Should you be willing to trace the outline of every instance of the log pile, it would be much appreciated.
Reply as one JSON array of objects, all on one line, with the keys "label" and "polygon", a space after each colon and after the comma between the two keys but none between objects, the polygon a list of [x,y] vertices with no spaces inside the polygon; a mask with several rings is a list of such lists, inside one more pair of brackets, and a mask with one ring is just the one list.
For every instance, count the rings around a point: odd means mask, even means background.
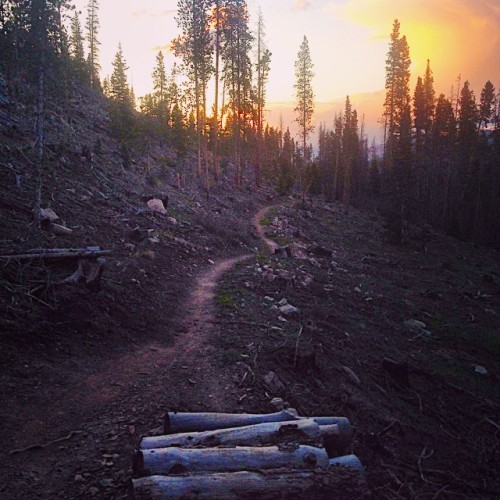
[{"label": "log pile", "polygon": [[182,413],[169,412],[165,415],[164,435],[143,438],[134,456],[133,467],[134,476],[130,488],[130,499],[150,499],[202,498],[206,499],[247,498],[257,495],[263,498],[297,498],[309,494],[316,498],[362,498],[367,494],[363,468],[358,458],[347,452],[351,445],[352,431],[349,421],[343,417],[300,417],[295,410],[289,409],[277,413],[267,414]]}]

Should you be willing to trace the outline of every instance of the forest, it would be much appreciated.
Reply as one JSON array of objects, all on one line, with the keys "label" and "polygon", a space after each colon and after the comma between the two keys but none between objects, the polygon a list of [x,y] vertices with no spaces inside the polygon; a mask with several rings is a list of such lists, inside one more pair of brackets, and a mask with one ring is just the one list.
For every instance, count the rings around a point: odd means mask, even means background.
[{"label": "forest", "polygon": [[[0,0],[0,422],[0,495],[1,499],[62,498],[222,498],[230,489],[233,498],[271,498],[490,499],[499,496],[499,449],[500,179],[500,97],[497,67],[481,67],[481,77],[492,71],[491,82],[465,73],[443,90],[439,62],[426,55],[418,66],[411,47],[422,57],[422,46],[409,37],[425,16],[412,22],[393,3],[383,39],[378,36],[380,80],[377,135],[359,99],[358,81],[345,80],[354,88],[322,122],[321,60],[316,33],[300,27],[292,52],[289,83],[295,97],[288,117],[271,115],[274,71],[284,72],[268,7],[279,3],[304,22],[309,14],[323,28],[334,19],[315,6],[338,2],[295,0],[265,0],[259,10],[254,0],[151,0],[161,11],[108,0]],[[138,78],[127,39],[108,50],[109,8],[135,8],[134,23],[170,21],[161,45],[142,54],[153,70]],[[453,16],[464,2],[489,15],[483,2],[454,0]],[[333,79],[344,70],[331,50]],[[284,30],[299,30],[279,11]],[[423,7],[421,0],[408,0],[400,6]],[[365,71],[365,53],[352,63]]]},{"label": "forest", "polygon": [[44,159],[43,130],[45,100],[57,100],[62,106],[82,84],[103,94],[124,152],[151,138],[162,141],[175,152],[175,161],[182,166],[183,175],[203,181],[207,194],[228,164],[234,168],[234,187],[242,188],[243,177],[256,184],[271,183],[282,195],[297,190],[305,197],[310,192],[357,207],[370,206],[385,213],[393,242],[402,242],[408,222],[426,222],[458,238],[493,245],[498,245],[500,189],[499,156],[499,98],[493,82],[487,80],[477,99],[467,80],[458,84],[449,97],[435,90],[430,60],[413,91],[409,88],[411,58],[410,47],[398,21],[394,20],[386,60],[386,96],[381,116],[383,127],[382,154],[365,134],[362,110],[354,110],[347,95],[343,112],[332,118],[332,125],[321,125],[318,144],[310,144],[314,106],[314,65],[305,35],[295,62],[296,122],[299,133],[294,138],[288,126],[272,127],[265,123],[266,87],[273,56],[267,48],[265,21],[260,13],[256,27],[250,26],[247,3],[241,0],[201,1],[179,1],[176,20],[179,33],[172,41],[172,49],[179,62],[168,70],[162,52],[158,51],[151,79],[152,92],[137,99],[127,77],[127,61],[120,45],[113,62],[113,73],[101,79],[99,60],[99,5],[97,0],[88,2],[85,27],[69,1],[2,1],[0,9],[2,80],[7,96],[22,96],[37,108],[37,163],[42,172]]}]

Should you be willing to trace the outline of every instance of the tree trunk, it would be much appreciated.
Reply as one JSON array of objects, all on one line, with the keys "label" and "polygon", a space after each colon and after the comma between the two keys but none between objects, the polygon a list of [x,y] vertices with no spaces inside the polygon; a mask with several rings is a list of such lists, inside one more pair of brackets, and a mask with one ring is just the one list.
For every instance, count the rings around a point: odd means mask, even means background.
[{"label": "tree trunk", "polygon": [[289,421],[298,419],[295,410],[283,410],[283,411],[271,414],[236,414],[214,413],[185,413],[167,412],[164,421],[164,430],[165,434],[169,434],[183,432],[189,432],[204,431],[246,426],[263,423]]},{"label": "tree trunk", "polygon": [[358,473],[347,468],[333,467],[325,470],[319,469],[307,472],[301,471],[279,471],[223,473],[165,477],[156,476],[133,480],[130,489],[130,499],[135,500],[177,499],[186,498],[209,499],[225,499],[260,498],[258,500],[310,498],[316,500],[330,500],[334,498],[338,500],[347,500],[368,498],[368,491],[366,485]]},{"label": "tree trunk", "polygon": [[[149,449],[171,447],[194,447],[201,446],[208,447],[234,445],[241,446],[257,446],[267,444],[276,444],[284,442],[319,443],[322,436],[319,425],[311,419],[306,420],[265,423],[241,427],[201,432],[176,434],[172,435],[152,437],[147,437],[141,440],[140,449]],[[330,431],[334,432],[339,429],[327,429],[332,426],[326,426],[324,432]]]},{"label": "tree trunk", "polygon": [[291,445],[288,449],[275,446],[262,447],[207,448],[197,449],[173,448],[150,449],[136,451],[133,468],[135,476],[206,472],[222,472],[284,468],[304,469],[329,468],[329,459],[326,450],[306,445],[296,446]]},{"label": "tree trunk", "polygon": [[41,13],[40,48],[40,61],[38,83],[36,123],[36,142],[35,171],[36,181],[35,188],[34,209],[35,229],[37,239],[41,240],[41,226],[42,218],[41,209],[42,193],[43,171],[43,166],[45,143],[44,127],[45,99],[45,32],[46,28],[45,23],[45,19],[46,15],[44,6]]},{"label": "tree trunk", "polygon": [[88,248],[74,249],[43,249],[33,250],[23,254],[16,254],[0,255],[0,259],[28,260],[43,259],[57,259],[80,258],[95,258],[109,255],[112,251],[102,250],[98,247],[86,247]]}]

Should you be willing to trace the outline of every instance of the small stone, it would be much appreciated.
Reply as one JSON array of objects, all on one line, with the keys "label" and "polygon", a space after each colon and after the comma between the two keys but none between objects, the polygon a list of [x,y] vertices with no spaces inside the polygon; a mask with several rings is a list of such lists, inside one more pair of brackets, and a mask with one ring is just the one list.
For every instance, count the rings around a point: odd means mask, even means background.
[{"label": "small stone", "polygon": [[288,304],[287,300],[284,297],[279,303],[280,306],[284,306]]},{"label": "small stone", "polygon": [[483,376],[488,376],[488,371],[485,367],[478,365],[476,366],[475,367],[475,373],[476,373]]},{"label": "small stone", "polygon": [[360,288],[359,287],[355,287],[354,290],[356,293],[360,293],[362,292]]},{"label": "small stone", "polygon": [[405,320],[403,324],[408,330],[416,332],[420,332],[420,331],[425,329],[426,328],[426,324],[420,321],[413,319],[409,320]]},{"label": "small stone", "polygon": [[265,383],[272,392],[277,392],[281,391],[285,389],[285,387],[283,383],[276,374],[275,372],[271,371],[269,371],[267,375],[263,378]]},{"label": "small stone", "polygon": [[342,370],[346,373],[351,381],[357,385],[360,385],[361,383],[360,379],[359,378],[354,372],[352,369],[346,366],[342,366]]},{"label": "small stone", "polygon": [[299,309],[289,304],[288,304],[281,306],[279,309],[281,313],[282,314],[286,315],[286,316],[298,313],[299,311]]},{"label": "small stone", "polygon": [[266,296],[265,295],[264,300],[269,302],[273,302],[275,300],[272,297]]},{"label": "small stone", "polygon": [[98,495],[99,495],[100,492],[98,488],[96,487],[91,487],[88,492],[90,496],[94,497]]},{"label": "small stone", "polygon": [[74,481],[77,482],[82,482],[84,481],[84,477],[80,474],[76,474],[74,477]]},{"label": "small stone", "polygon": [[167,217],[167,222],[168,222],[172,225],[176,226],[178,223],[178,221],[173,217]]}]

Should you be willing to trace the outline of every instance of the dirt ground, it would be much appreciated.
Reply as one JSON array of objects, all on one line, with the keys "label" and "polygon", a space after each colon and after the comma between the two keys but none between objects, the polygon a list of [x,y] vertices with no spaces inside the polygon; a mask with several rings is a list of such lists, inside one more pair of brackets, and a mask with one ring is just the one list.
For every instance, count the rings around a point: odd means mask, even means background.
[{"label": "dirt ground", "polygon": [[[270,397],[279,396],[304,415],[347,415],[356,429],[353,449],[366,467],[373,498],[499,498],[499,398],[498,383],[500,344],[500,264],[498,251],[479,248],[444,236],[429,228],[409,228],[407,246],[395,247],[385,243],[382,220],[372,214],[318,202],[308,206],[279,206],[262,221],[267,225],[267,235],[290,247],[294,258],[258,256],[255,262],[241,263],[237,271],[220,284],[218,315],[223,327],[215,337],[221,365],[232,366],[239,377],[239,401],[241,410],[269,409]],[[272,370],[282,385],[271,389],[262,378]],[[299,310],[288,315],[280,313],[282,299]]]}]

